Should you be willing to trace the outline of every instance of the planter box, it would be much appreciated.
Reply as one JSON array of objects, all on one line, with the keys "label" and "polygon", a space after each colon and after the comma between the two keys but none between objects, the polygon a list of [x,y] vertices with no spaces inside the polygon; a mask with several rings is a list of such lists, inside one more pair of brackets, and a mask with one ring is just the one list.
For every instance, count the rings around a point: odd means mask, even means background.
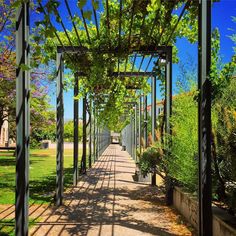
[{"label": "planter box", "polygon": [[147,176],[143,176],[143,174],[142,174],[140,169],[139,168],[137,164],[136,163],[135,178],[134,177],[135,181],[145,183],[151,184],[151,173],[148,173]]},{"label": "planter box", "polygon": [[141,173],[138,173],[138,182],[148,183],[151,184],[151,174],[149,173],[148,172],[147,176],[144,177]]},{"label": "planter box", "polygon": [[[198,209],[198,203],[196,199],[191,194],[183,192],[180,188],[176,187],[175,186],[173,193],[173,204],[175,208],[179,211],[194,228],[198,230],[198,218],[199,214]],[[213,209],[213,235],[216,236],[235,236],[236,234],[236,217],[231,216],[225,212],[225,211],[214,206],[213,205],[212,211]]]}]

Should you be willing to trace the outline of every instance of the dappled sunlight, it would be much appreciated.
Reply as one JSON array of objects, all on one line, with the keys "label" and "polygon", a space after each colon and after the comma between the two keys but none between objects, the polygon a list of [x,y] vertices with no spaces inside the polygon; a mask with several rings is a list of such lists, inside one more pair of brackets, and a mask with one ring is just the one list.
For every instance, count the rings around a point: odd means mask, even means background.
[{"label": "dappled sunlight", "polygon": [[[41,219],[31,231],[31,235],[71,235],[75,234],[80,235],[121,235],[126,232],[129,235],[191,235],[191,231],[182,224],[183,220],[175,211],[165,205],[164,197],[162,189],[144,184],[134,182],[132,176],[135,170],[134,162],[128,156],[126,152],[120,152],[121,148],[117,145],[111,145],[89,171],[87,175],[82,176],[77,186],[69,188],[64,194],[64,202],[63,206],[57,207],[52,207],[40,216]],[[125,167],[119,166],[120,161],[128,163]],[[126,168],[130,170],[127,173]]]}]

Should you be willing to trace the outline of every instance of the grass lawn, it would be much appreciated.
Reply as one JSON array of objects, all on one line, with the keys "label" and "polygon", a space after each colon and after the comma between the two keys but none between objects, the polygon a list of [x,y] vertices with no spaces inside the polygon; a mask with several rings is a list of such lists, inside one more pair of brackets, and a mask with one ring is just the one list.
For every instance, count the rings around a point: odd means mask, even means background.
[{"label": "grass lawn", "polygon": [[[48,203],[52,201],[55,193],[56,173],[56,150],[31,150],[30,155],[30,203]],[[0,154],[0,204],[15,204],[15,158],[12,151],[1,151]],[[73,150],[65,149],[64,162],[64,174],[65,188],[73,183]]]},{"label": "grass lawn", "polygon": [[[0,220],[0,236],[14,236],[15,234],[15,221],[13,220]],[[33,226],[37,221],[34,220],[29,218],[29,228]]]}]

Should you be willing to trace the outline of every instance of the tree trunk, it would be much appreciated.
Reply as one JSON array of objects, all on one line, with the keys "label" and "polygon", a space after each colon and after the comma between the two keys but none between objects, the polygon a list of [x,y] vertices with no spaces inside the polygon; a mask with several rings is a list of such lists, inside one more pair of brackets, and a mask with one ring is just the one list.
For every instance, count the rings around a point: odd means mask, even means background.
[{"label": "tree trunk", "polygon": [[174,187],[171,177],[167,176],[165,179],[165,188],[166,192],[165,197],[166,201],[166,205],[169,206],[173,204],[173,191]]},{"label": "tree trunk", "polygon": [[156,186],[156,172],[157,174],[156,169],[155,167],[154,170],[152,174],[151,183],[151,185]]},{"label": "tree trunk", "polygon": [[219,200],[225,200],[226,198],[225,185],[224,181],[221,176],[220,173],[219,167],[218,165],[216,149],[215,136],[213,129],[211,133],[212,137],[212,144],[211,142],[212,149],[211,147],[213,162],[215,171],[215,175],[217,179],[218,184],[216,192],[218,194],[219,198]]}]

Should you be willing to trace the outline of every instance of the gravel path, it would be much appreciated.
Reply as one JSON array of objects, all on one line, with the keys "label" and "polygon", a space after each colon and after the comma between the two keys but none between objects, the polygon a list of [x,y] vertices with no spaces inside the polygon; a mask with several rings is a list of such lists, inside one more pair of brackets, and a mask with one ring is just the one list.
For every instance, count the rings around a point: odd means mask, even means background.
[{"label": "gravel path", "polygon": [[184,225],[181,217],[171,208],[165,206],[164,201],[164,196],[158,188],[132,181],[135,169],[134,161],[128,156],[127,152],[122,151],[119,145],[110,145],[106,150],[87,175],[80,180],[78,186],[69,189],[65,194],[65,198],[64,205],[58,208],[52,206],[48,207],[42,207],[34,212],[31,218],[37,217],[39,222],[35,226],[30,229],[30,235],[37,235],[41,236],[50,235],[66,235],[117,236],[161,235],[165,236],[174,235],[193,235],[189,229]]}]

